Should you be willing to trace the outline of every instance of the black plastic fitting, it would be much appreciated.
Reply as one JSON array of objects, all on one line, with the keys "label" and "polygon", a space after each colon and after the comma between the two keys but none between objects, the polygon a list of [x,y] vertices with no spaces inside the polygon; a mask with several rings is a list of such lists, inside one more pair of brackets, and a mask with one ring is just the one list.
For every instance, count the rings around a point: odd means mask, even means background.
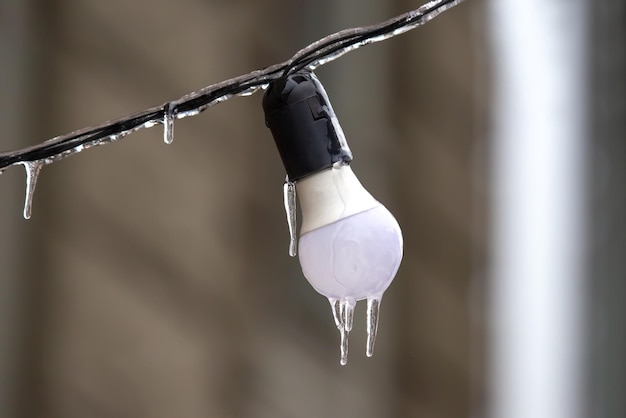
[{"label": "black plastic fitting", "polygon": [[266,125],[271,131],[290,181],[297,181],[305,177],[331,167],[338,162],[348,164],[352,159],[352,155],[323,86],[311,71],[300,71],[271,82],[263,98],[263,105]]}]

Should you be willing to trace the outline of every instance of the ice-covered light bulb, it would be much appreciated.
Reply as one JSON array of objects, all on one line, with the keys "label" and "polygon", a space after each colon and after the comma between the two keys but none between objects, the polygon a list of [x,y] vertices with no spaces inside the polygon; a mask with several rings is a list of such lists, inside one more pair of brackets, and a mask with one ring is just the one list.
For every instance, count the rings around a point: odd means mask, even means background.
[{"label": "ice-covered light bulb", "polygon": [[305,277],[318,292],[329,299],[336,324],[341,334],[341,364],[347,362],[347,336],[352,327],[352,318],[356,301],[367,299],[367,355],[372,356],[377,329],[378,312],[383,294],[395,276],[401,261],[403,249],[401,230],[393,215],[364,189],[348,165],[330,168],[300,180],[297,185],[303,220],[299,242],[299,259]]},{"label": "ice-covered light bulb", "polygon": [[298,72],[271,83],[263,101],[267,126],[271,129],[287,172],[285,187],[285,205],[291,237],[290,255],[296,256],[295,235],[296,191],[301,205],[302,217],[299,244],[299,260],[305,277],[313,287],[330,301],[334,319],[341,336],[341,364],[347,363],[348,334],[352,328],[354,308],[358,300],[367,300],[367,334],[366,355],[372,356],[377,329],[380,304],[383,294],[395,276],[402,258],[403,246],[401,230],[393,215],[362,186],[349,165],[352,156],[324,89],[312,72]]}]

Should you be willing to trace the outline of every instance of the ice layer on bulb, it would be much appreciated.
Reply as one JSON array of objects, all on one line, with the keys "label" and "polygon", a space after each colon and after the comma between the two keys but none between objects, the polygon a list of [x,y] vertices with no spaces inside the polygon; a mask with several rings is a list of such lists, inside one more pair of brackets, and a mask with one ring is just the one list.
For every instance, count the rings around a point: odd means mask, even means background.
[{"label": "ice layer on bulb", "polygon": [[299,258],[304,276],[319,293],[329,298],[338,299],[352,298],[357,301],[374,296],[381,296],[395,276],[402,258],[402,236],[398,223],[389,211],[379,203],[374,207],[313,230],[301,235],[299,242]]}]

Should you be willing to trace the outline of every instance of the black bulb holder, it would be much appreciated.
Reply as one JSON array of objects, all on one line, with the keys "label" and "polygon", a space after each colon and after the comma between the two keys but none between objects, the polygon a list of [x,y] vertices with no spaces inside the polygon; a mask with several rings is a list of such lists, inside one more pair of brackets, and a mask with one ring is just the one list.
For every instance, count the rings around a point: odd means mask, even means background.
[{"label": "black bulb holder", "polygon": [[271,131],[290,181],[294,182],[340,163],[349,164],[352,159],[352,155],[323,86],[311,71],[298,71],[270,83],[263,99],[266,125]]}]

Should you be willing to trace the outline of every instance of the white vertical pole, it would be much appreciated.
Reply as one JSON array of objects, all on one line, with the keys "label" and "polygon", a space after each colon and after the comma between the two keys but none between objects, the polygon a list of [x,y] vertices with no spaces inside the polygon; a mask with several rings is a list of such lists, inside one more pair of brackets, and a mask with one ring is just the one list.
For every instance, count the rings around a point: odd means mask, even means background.
[{"label": "white vertical pole", "polygon": [[491,418],[574,418],[583,416],[581,393],[582,367],[585,222],[584,218],[585,188],[586,85],[585,58],[587,33],[584,0],[489,0],[489,38],[492,43],[493,104],[492,175],[493,182],[492,255],[489,310],[492,327],[489,340],[490,414]]}]

